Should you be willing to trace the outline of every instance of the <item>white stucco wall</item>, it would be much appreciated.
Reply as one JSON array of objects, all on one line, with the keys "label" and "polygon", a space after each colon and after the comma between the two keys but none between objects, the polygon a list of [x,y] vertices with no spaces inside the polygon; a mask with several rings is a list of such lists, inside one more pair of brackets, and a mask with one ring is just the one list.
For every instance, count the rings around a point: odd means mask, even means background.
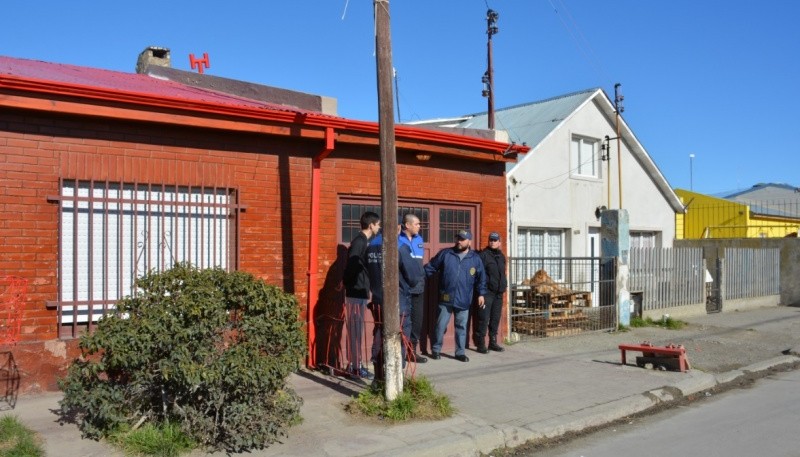
[{"label": "white stucco wall", "polygon": [[[607,135],[613,138],[616,134],[614,119],[608,119],[592,100],[577,111],[535,149],[510,173],[508,182],[510,215],[510,235],[516,235],[518,227],[553,228],[566,228],[565,256],[588,256],[588,234],[591,227],[600,228],[600,222],[595,216],[595,209],[602,204],[612,209],[619,208],[619,191],[617,141],[611,140],[611,167],[610,171],[611,201],[608,201],[608,163],[601,160],[599,178],[574,177],[569,171],[576,167],[571,161],[571,141],[573,134],[601,140]],[[675,234],[675,213],[652,179],[622,140],[622,203],[629,213],[631,231],[659,231],[658,247],[671,247]],[[514,238],[510,238],[509,252],[515,256]]]}]

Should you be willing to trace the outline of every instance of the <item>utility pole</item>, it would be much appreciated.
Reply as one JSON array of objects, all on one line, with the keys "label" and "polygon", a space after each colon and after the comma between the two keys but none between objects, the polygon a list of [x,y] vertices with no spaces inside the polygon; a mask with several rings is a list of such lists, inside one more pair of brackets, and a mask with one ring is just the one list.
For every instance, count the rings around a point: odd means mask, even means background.
[{"label": "utility pole", "polygon": [[620,118],[620,115],[624,110],[622,103],[625,97],[621,94],[620,83],[616,83],[614,87],[615,91],[615,98],[614,102],[615,108],[617,145],[618,159],[618,177],[619,205],[619,209],[623,209],[622,171],[621,158]]},{"label": "utility pole", "polygon": [[403,391],[403,382],[399,303],[399,259],[397,237],[397,186],[396,169],[395,128],[393,116],[392,63],[389,6],[389,0],[373,0],[374,8],[376,43],[376,58],[379,114],[379,134],[382,218],[382,225],[384,229],[383,256],[383,286],[384,290],[383,317],[383,339],[385,386],[385,397],[391,402]]},{"label": "utility pole", "polygon": [[606,174],[607,194],[607,208],[610,209],[612,208],[611,203],[611,185],[610,183],[611,179],[610,168],[611,170],[610,157],[610,138],[607,134],[604,139],[603,143],[601,147],[602,151],[601,160],[606,162],[606,166],[607,170]]},{"label": "utility pole", "polygon": [[482,93],[483,96],[488,98],[488,130],[494,130],[495,126],[494,95],[493,65],[492,44],[492,36],[498,33],[497,21],[500,15],[492,9],[488,9],[487,14],[487,32],[488,37],[487,46],[487,69],[482,79],[484,86]]}]

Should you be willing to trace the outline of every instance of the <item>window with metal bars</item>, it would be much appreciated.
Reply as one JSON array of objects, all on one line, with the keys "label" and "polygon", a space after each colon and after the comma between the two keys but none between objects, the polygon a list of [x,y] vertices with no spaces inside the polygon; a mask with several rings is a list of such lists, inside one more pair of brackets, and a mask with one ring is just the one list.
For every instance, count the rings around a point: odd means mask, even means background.
[{"label": "window with metal bars", "polygon": [[[420,219],[420,234],[425,241],[425,260],[443,248],[452,246],[457,232],[463,229],[472,230],[474,236],[478,239],[474,229],[477,225],[476,215],[478,208],[474,205],[463,205],[459,206],[448,204],[401,201],[398,204],[398,222],[402,223],[403,216],[408,213],[412,213]],[[380,215],[381,211],[380,202],[375,199],[360,198],[358,199],[345,197],[341,199],[340,210],[340,243],[347,244],[354,238],[360,229],[359,222],[360,216],[366,211],[372,211]]]},{"label": "window with metal bars", "polygon": [[89,329],[122,298],[135,293],[134,284],[136,279],[149,272],[166,270],[177,263],[185,262],[200,268],[219,267],[228,270],[236,270],[238,255],[238,205],[235,191],[227,188],[155,185],[150,184],[69,180],[62,180],[60,197],[59,272],[58,316],[60,337],[75,337],[82,330]]}]

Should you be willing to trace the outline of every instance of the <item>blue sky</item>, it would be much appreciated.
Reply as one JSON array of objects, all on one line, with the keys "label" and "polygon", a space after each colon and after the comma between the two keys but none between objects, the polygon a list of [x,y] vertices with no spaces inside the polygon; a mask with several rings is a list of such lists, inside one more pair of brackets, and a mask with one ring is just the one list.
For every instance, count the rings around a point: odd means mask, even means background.
[{"label": "blue sky", "polygon": [[[778,182],[800,186],[800,141],[796,109],[800,104],[800,2],[789,0],[678,0],[657,2],[637,0],[401,0],[390,3],[394,65],[397,70],[401,121],[453,116],[487,110],[480,80],[486,65],[486,6],[499,12],[499,33],[493,37],[496,109],[601,86],[613,100],[615,82],[621,83],[625,109],[623,116],[673,187],[689,188],[691,153],[694,191],[711,193],[748,187],[759,182]],[[342,117],[377,120],[376,81],[372,0],[253,1],[101,1],[4,0],[5,20],[0,30],[0,55],[26,58],[132,72],[139,52],[150,44],[170,48],[174,67],[189,70],[189,54],[210,54],[209,74],[335,97]]]}]

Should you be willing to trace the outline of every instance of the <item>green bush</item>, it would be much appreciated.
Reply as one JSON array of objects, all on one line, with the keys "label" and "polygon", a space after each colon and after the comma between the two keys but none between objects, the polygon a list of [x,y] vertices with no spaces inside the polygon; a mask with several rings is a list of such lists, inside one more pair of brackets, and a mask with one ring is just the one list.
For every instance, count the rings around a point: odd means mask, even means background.
[{"label": "green bush", "polygon": [[73,362],[60,386],[64,392],[61,409],[64,418],[75,417],[84,435],[93,438],[105,437],[118,430],[128,428],[141,421],[159,426],[168,423],[179,424],[182,431],[197,443],[210,449],[238,451],[264,447],[285,434],[288,427],[298,421],[301,400],[286,384],[286,378],[298,365],[306,350],[297,304],[294,297],[243,272],[228,273],[220,269],[199,270],[182,263],[165,272],[149,274],[138,280],[136,295],[119,301],[114,313],[100,320],[94,332],[80,338],[82,357]]}]

